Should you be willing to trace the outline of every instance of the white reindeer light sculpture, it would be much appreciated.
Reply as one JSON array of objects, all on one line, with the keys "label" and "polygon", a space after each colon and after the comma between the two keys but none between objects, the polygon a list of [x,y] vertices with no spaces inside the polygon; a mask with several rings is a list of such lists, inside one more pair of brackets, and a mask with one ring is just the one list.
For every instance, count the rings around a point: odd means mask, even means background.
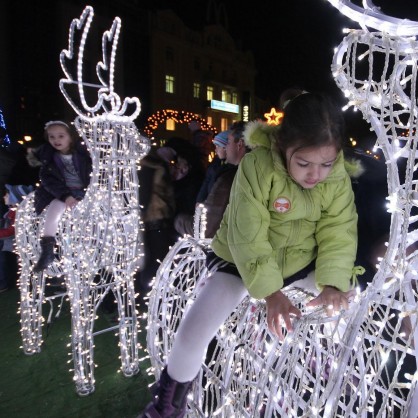
[{"label": "white reindeer light sculpture", "polygon": [[[138,339],[138,327],[133,276],[139,265],[141,254],[137,169],[139,160],[149,151],[149,141],[140,135],[133,121],[140,112],[140,104],[138,98],[126,98],[123,103],[115,92],[113,82],[116,50],[121,23],[120,18],[115,18],[111,29],[105,32],[102,39],[103,59],[96,67],[100,84],[95,85],[83,82],[83,61],[84,47],[94,13],[92,8],[87,6],[80,17],[72,21],[69,34],[69,49],[61,51],[60,62],[66,77],[60,81],[60,89],[77,114],[75,125],[86,144],[92,157],[93,173],[85,197],[73,210],[65,212],[60,222],[57,238],[60,258],[43,273],[34,274],[33,267],[39,255],[39,239],[43,228],[44,216],[37,217],[34,211],[32,194],[18,209],[16,224],[17,234],[16,239],[22,267],[20,283],[21,297],[21,330],[24,352],[30,355],[40,351],[42,342],[42,303],[44,299],[45,276],[64,276],[71,305],[72,325],[72,349],[74,364],[74,380],[78,395],[87,395],[94,391],[93,332],[97,309],[108,292],[113,292],[118,306],[119,322],[118,326],[123,374],[129,377],[139,372]],[[98,102],[92,107],[88,106],[84,93],[86,86],[97,89]],[[69,92],[71,87],[78,91],[80,105],[76,104]],[[79,36],[78,56],[75,47],[75,36]],[[68,68],[76,68],[75,76]],[[126,114],[132,106],[133,112]]]},{"label": "white reindeer light sculpture", "polygon": [[[418,343],[417,314],[418,296],[417,287],[418,253],[411,244],[417,241],[418,180],[415,171],[417,167],[417,108],[418,23],[386,16],[368,0],[363,0],[363,8],[352,4],[349,0],[328,0],[346,15],[358,21],[363,30],[351,31],[336,51],[332,66],[334,78],[352,105],[361,110],[377,135],[377,145],[382,148],[388,167],[389,198],[392,215],[390,238],[386,253],[371,284],[351,305],[349,310],[334,318],[327,318],[321,309],[307,311],[304,307],[312,295],[293,286],[284,290],[304,314],[282,343],[270,335],[266,325],[264,303],[247,297],[226,322],[213,341],[188,403],[188,417],[303,417],[414,418],[418,417],[417,364],[416,348]],[[193,302],[196,289],[209,276],[205,266],[205,248],[211,244],[195,228],[195,237],[186,237],[174,246],[160,267],[150,297],[148,343],[153,372],[158,378],[167,358],[180,319]],[[397,158],[402,158],[405,164],[400,164]]]}]

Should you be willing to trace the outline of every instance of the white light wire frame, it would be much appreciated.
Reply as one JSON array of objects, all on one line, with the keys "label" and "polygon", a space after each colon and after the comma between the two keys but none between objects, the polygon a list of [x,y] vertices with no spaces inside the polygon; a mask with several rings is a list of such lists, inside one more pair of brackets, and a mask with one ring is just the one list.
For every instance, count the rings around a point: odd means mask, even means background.
[{"label": "white light wire frame", "polygon": [[[66,211],[60,221],[57,237],[58,256],[55,262],[42,273],[34,273],[33,268],[40,254],[39,240],[42,233],[45,220],[44,213],[37,217],[34,208],[34,194],[29,195],[18,208],[16,219],[16,243],[21,263],[20,289],[21,293],[20,307],[23,348],[25,354],[32,355],[41,351],[45,283],[49,277],[64,277],[67,290],[67,297],[70,301],[72,329],[71,340],[74,380],[77,393],[81,396],[87,396],[95,390],[94,370],[94,335],[100,332],[94,326],[100,304],[109,292],[113,292],[117,306],[117,334],[119,338],[121,369],[125,376],[131,376],[139,372],[139,355],[140,345],[138,339],[139,325],[134,286],[134,275],[138,269],[143,252],[140,225],[139,186],[137,172],[140,160],[148,153],[150,145],[148,139],[140,135],[133,121],[141,108],[138,98],[128,98],[122,105],[118,95],[113,91],[114,64],[121,21],[116,17],[111,29],[105,32],[102,39],[103,59],[96,67],[100,84],[85,83],[82,78],[84,46],[93,16],[93,9],[87,6],[79,19],[74,19],[70,28],[69,49],[61,52],[61,62],[66,78],[60,81],[61,91],[78,115],[75,121],[77,131],[89,150],[92,160],[91,180],[84,197],[74,209]],[[65,65],[75,60],[74,34],[78,31],[82,32],[77,59],[77,74],[74,78]],[[95,85],[98,91],[98,100],[95,106],[89,106],[84,95],[85,85]],[[77,85],[81,107],[77,106],[66,90],[71,83]],[[123,115],[128,106],[134,104],[134,113]]]}]

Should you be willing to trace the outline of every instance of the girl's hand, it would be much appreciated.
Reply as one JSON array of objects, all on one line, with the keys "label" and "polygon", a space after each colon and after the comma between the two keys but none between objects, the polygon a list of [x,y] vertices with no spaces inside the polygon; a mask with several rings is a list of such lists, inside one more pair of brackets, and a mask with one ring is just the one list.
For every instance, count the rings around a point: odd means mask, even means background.
[{"label": "girl's hand", "polygon": [[338,315],[342,309],[349,309],[349,304],[348,299],[352,296],[354,291],[343,292],[334,287],[330,286],[325,286],[320,294],[314,299],[310,301],[307,305],[312,307],[317,306],[324,305],[328,317],[329,316]]},{"label": "girl's hand", "polygon": [[276,335],[282,340],[283,338],[282,328],[281,321],[282,317],[286,328],[289,332],[293,330],[291,319],[291,315],[295,317],[300,318],[301,314],[300,310],[296,308],[284,294],[279,290],[265,298],[267,307],[267,321],[268,327],[271,332]]},{"label": "girl's hand", "polygon": [[71,209],[75,207],[78,203],[79,201],[72,196],[68,196],[65,201],[66,207],[67,208]]}]

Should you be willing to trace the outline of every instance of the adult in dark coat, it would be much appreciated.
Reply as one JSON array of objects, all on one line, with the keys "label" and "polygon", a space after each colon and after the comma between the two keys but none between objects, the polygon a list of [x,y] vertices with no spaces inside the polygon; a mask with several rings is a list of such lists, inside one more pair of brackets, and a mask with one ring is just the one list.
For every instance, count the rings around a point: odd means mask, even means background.
[{"label": "adult in dark coat", "polygon": [[176,215],[180,213],[194,214],[197,196],[202,184],[205,174],[205,170],[201,162],[197,148],[182,138],[174,137],[168,140],[165,146],[171,148],[175,151],[175,165],[172,173],[176,208]]},{"label": "adult in dark coat", "polygon": [[[207,197],[203,203],[207,210],[206,219],[206,225],[205,238],[213,238],[221,222],[225,210],[229,202],[229,196],[232,185],[239,163],[248,151],[243,138],[243,134],[245,127],[245,123],[241,121],[233,124],[227,136],[228,138],[226,148],[226,163],[224,167],[217,177]],[[194,219],[193,215],[182,213],[175,218],[175,227],[180,235],[185,234],[193,235],[193,229]]]},{"label": "adult in dark coat", "polygon": [[140,186],[139,191],[139,200],[141,208],[141,217],[144,227],[143,236],[144,250],[143,265],[135,276],[135,290],[139,295],[138,300],[140,309],[145,310],[144,296],[148,294],[151,288],[151,283],[156,274],[158,267],[177,238],[177,234],[174,228],[175,203],[174,190],[168,164],[152,149],[149,154],[142,159],[140,163],[141,168],[138,172],[138,177]]}]

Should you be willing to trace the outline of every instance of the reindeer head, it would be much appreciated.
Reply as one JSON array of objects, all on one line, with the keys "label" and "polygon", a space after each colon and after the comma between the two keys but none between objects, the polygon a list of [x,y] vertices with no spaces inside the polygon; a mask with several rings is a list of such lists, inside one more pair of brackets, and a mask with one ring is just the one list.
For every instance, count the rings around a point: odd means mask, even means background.
[{"label": "reindeer head", "polygon": [[[376,8],[370,0],[363,0],[364,9],[354,5],[348,0],[327,0],[347,16],[358,21],[364,30],[352,30],[343,40],[335,52],[332,67],[333,74],[337,84],[349,100],[349,104],[361,110],[365,118],[376,132],[379,141],[398,142],[401,137],[401,132],[409,130],[409,140],[412,140],[414,129],[417,123],[417,105],[416,101],[417,85],[417,61],[418,43],[413,35],[418,35],[418,22],[398,19],[386,15]],[[381,31],[371,32],[366,27],[370,27]],[[398,156],[395,149],[391,147],[391,152]],[[410,147],[402,147],[405,152]],[[407,141],[408,137],[402,137]]]},{"label": "reindeer head", "polygon": [[[138,98],[125,98],[122,104],[120,97],[114,90],[114,69],[117,45],[121,26],[121,21],[117,16],[114,20],[111,28],[103,33],[102,44],[103,59],[97,64],[96,69],[98,84],[87,83],[83,81],[83,64],[84,48],[94,13],[92,6],[86,6],[79,19],[73,19],[70,28],[68,49],[62,51],[60,55],[60,63],[66,78],[61,79],[59,85],[61,91],[68,102],[80,117],[92,121],[98,118],[120,122],[132,122],[140,112],[140,103]],[[85,95],[85,87],[92,87],[97,89],[97,103],[93,106],[88,106]],[[67,90],[70,85],[77,85],[80,102],[78,105]],[[68,68],[70,64],[76,68],[76,74],[72,74]],[[75,47],[75,39],[76,35],[80,37],[80,44]],[[133,107],[133,111],[129,114],[125,115],[128,109]],[[76,50],[78,47],[78,55]]]},{"label": "reindeer head", "polygon": [[367,30],[368,27],[385,33],[392,36],[414,36],[418,34],[418,22],[411,21],[407,19],[400,19],[389,16],[385,14],[377,7],[373,4],[372,0],[362,0],[363,8],[353,4],[351,0],[328,0],[328,2],[338,9],[344,15],[357,22],[363,30]]}]

